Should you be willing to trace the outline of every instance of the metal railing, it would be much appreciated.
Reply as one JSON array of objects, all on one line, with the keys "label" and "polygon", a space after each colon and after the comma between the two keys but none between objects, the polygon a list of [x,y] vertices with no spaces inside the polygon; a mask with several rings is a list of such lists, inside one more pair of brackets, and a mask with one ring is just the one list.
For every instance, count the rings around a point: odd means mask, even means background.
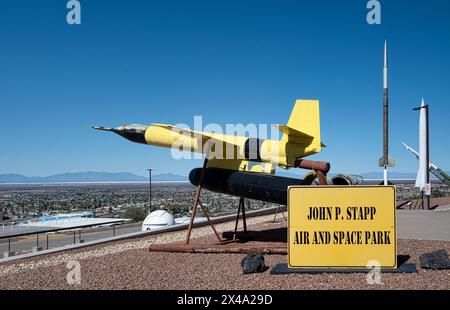
[{"label": "metal railing", "polygon": [[117,235],[116,234],[116,226],[122,225],[126,221],[111,221],[109,222],[95,223],[73,226],[69,227],[55,228],[30,231],[20,232],[15,234],[11,234],[3,236],[0,236],[0,240],[8,239],[8,252],[11,252],[11,239],[32,235],[36,235],[36,247],[39,248],[39,235],[46,234],[46,249],[49,249],[49,241],[48,234],[65,231],[73,231],[73,244],[77,243],[76,242],[76,233],[78,230],[79,240],[81,240],[81,231],[82,229],[95,227],[107,225],[112,225],[113,229],[113,236]]}]

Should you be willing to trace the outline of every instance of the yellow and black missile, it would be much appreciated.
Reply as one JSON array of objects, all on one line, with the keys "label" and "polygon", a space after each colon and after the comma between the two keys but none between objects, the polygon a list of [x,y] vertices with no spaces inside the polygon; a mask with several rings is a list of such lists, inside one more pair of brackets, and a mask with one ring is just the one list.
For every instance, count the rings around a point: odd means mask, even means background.
[{"label": "yellow and black missile", "polygon": [[[93,126],[94,129],[113,132],[133,142],[175,149],[183,151],[202,153],[208,156],[208,167],[245,171],[274,173],[276,166],[285,168],[298,167],[298,159],[320,152],[324,146],[321,142],[320,130],[319,101],[315,100],[297,100],[293,109],[287,125],[275,125],[282,133],[282,140],[275,140],[252,138],[244,136],[229,135],[202,131],[195,131],[166,124],[159,124],[155,123],[150,125],[132,124],[113,128],[97,126]],[[256,162],[261,164],[251,164]]]}]

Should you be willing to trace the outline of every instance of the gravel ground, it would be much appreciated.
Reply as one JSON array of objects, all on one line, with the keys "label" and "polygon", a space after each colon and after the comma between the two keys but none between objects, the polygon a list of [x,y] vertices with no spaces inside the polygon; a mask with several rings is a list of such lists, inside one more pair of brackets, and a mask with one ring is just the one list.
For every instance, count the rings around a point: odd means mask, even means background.
[{"label": "gravel ground", "polygon": [[[440,249],[450,250],[450,242],[440,241],[398,240],[398,255],[411,255],[410,262],[415,262],[419,270],[417,274],[381,274],[382,285],[368,285],[364,274],[280,275],[270,275],[268,270],[263,274],[242,275],[240,262],[245,255],[237,254],[193,254],[148,252],[147,247],[152,243],[183,241],[184,231],[156,236],[144,239],[114,243],[70,251],[63,254],[56,254],[23,260],[19,262],[0,265],[0,289],[171,289],[324,289],[450,289],[450,270],[434,271],[420,269],[418,258],[423,253]],[[266,216],[249,219],[248,223],[250,230],[265,230],[285,227],[285,222],[271,223],[267,222],[274,216]],[[79,260],[81,267],[81,285],[69,285],[66,280],[67,270],[66,265],[69,260]],[[193,230],[194,242],[208,242],[215,240],[210,227],[205,227]],[[266,263],[270,268],[279,263],[285,263],[288,258],[284,255],[266,255]],[[234,223],[225,223],[217,226],[220,231],[226,231],[234,228]],[[280,244],[280,239],[273,244]]]},{"label": "gravel ground", "polygon": [[[147,237],[138,238],[131,240],[123,240],[110,242],[72,250],[68,250],[61,253],[50,254],[7,262],[0,265],[0,276],[26,271],[53,266],[66,263],[71,260],[80,260],[112,254],[119,253],[133,249],[147,249],[152,244],[156,244],[177,243],[185,241],[186,230],[168,233],[164,233]],[[206,227],[196,228],[192,231],[191,240],[199,240],[206,237],[206,240],[214,239],[210,242],[217,242],[210,226],[204,226]],[[273,215],[266,215],[268,216],[255,217],[247,219],[247,223],[250,227],[273,219]],[[229,231],[234,229],[234,221],[215,225],[218,232]]]}]

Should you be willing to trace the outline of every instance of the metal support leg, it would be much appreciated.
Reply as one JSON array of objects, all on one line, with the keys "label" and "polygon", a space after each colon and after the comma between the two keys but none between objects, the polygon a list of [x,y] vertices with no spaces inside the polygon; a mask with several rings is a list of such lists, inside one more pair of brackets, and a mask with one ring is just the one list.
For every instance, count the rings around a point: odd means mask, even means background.
[{"label": "metal support leg", "polygon": [[[201,191],[201,186],[199,185],[198,184],[195,198],[192,212],[186,237],[185,243],[186,245],[189,244],[191,233],[193,226],[194,221],[196,214],[198,204]],[[203,171],[202,174],[203,176]]]},{"label": "metal support leg", "polygon": [[326,175],[321,171],[317,170],[315,171],[316,173],[319,181],[319,185],[328,185],[327,179]]},{"label": "metal support leg", "polygon": [[205,157],[202,170],[200,176],[194,201],[193,208],[189,224],[188,230],[186,234],[185,245],[189,244],[190,240],[190,238],[196,214],[198,205],[200,201],[201,188],[202,188],[203,181],[205,170],[207,167],[209,152],[208,152]]},{"label": "metal support leg", "polygon": [[76,232],[74,229],[73,234],[73,244],[77,243],[76,242]]},{"label": "metal support leg", "polygon": [[[280,209],[280,206],[278,206],[275,213],[274,217],[273,222],[275,222]],[[284,213],[285,212],[281,212],[285,221],[287,221],[287,219]]]},{"label": "metal support leg", "polygon": [[47,233],[46,235],[46,248],[48,251],[49,247],[49,238]]},{"label": "metal support leg", "polygon": [[8,238],[8,252],[11,252],[11,238]]},{"label": "metal support leg", "polygon": [[243,220],[244,232],[247,233],[246,214],[245,216],[245,201],[243,197],[241,197],[242,201],[242,214]]},{"label": "metal support leg", "polygon": [[202,210],[209,223],[213,230],[220,244],[222,241],[222,240],[219,235],[214,225],[211,221],[209,215],[203,205],[200,199],[199,202],[199,203]]},{"label": "metal support leg", "polygon": [[247,233],[247,228],[245,210],[245,201],[243,197],[240,197],[238,209],[238,211],[235,224],[235,229],[233,235],[233,240],[236,240],[237,238],[237,233],[239,218],[241,211],[242,213],[242,215],[244,232]]},{"label": "metal support leg", "polygon": [[419,210],[419,209],[423,208],[423,193],[422,191],[420,196],[416,201],[414,207],[415,210]]},{"label": "metal support leg", "polygon": [[37,236],[36,241],[36,247],[39,247],[39,234],[36,234],[36,238]]},{"label": "metal support leg", "polygon": [[116,234],[116,225],[113,225],[113,236],[117,235]]},{"label": "metal support leg", "polygon": [[239,218],[241,210],[241,204],[242,200],[240,198],[239,202],[237,215],[236,219],[234,232],[233,236],[233,240],[236,240],[237,236],[237,233]]}]

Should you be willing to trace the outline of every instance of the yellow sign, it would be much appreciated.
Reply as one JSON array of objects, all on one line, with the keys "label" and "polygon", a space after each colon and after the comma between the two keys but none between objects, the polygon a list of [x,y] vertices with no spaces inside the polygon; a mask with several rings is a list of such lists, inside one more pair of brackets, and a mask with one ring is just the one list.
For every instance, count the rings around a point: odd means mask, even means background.
[{"label": "yellow sign", "polygon": [[288,188],[288,243],[288,264],[290,268],[370,268],[374,266],[387,269],[396,267],[396,210],[395,206],[396,196],[396,190],[394,186],[293,186]]}]

